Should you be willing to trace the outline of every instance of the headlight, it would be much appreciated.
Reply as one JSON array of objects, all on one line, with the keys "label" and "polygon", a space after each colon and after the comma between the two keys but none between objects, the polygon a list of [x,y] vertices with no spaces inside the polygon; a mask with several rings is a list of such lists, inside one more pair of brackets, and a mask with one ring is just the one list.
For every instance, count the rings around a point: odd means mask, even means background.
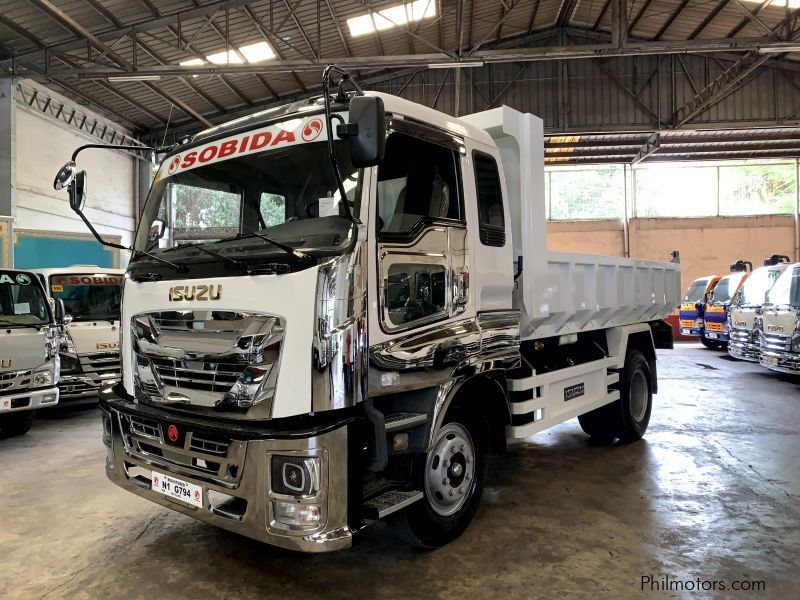
[{"label": "headlight", "polygon": [[299,497],[316,495],[320,490],[321,476],[320,461],[318,457],[287,456],[273,455],[271,461],[271,488],[273,493],[280,495]]},{"label": "headlight", "polygon": [[34,372],[32,381],[34,387],[42,387],[53,384],[54,378],[52,367],[48,366],[43,368],[39,369]]}]

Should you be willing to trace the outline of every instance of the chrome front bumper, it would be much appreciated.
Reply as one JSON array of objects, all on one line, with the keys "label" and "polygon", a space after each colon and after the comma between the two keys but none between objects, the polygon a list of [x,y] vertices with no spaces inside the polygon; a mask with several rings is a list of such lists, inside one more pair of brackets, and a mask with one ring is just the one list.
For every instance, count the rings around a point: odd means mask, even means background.
[{"label": "chrome front bumper", "polygon": [[42,389],[22,391],[15,393],[0,395],[0,414],[4,414],[8,412],[13,412],[47,407],[57,405],[59,400],[59,391],[57,387],[51,387]]},{"label": "chrome front bumper", "polygon": [[120,380],[120,374],[109,374],[109,376],[104,376],[97,374],[80,374],[72,375],[63,373],[58,383],[60,395],[62,401],[68,401],[93,397],[97,397],[98,393],[101,388],[112,386]]},{"label": "chrome front bumper", "polygon": [[[239,428],[233,428],[226,434],[205,432],[191,423],[161,419],[139,413],[137,405],[126,401],[115,407],[116,402],[101,400],[104,443],[107,447],[106,472],[109,479],[120,487],[158,504],[208,523],[263,542],[289,549],[307,552],[325,552],[349,548],[352,542],[352,531],[348,524],[348,422],[330,425],[319,433],[282,432],[275,437],[233,433]],[[277,522],[273,513],[273,499],[288,499],[273,493],[271,488],[271,454],[321,456],[323,477],[320,491],[313,497],[297,501],[320,504],[320,524],[314,529],[296,530]],[[202,487],[202,507],[196,507],[164,496],[150,489],[153,470]],[[168,444],[163,440],[168,424],[175,424],[184,432],[185,440],[181,448]]]},{"label": "chrome front bumper", "polygon": [[792,337],[773,334],[764,334],[762,341],[760,356],[760,364],[765,367],[774,371],[792,374],[800,374],[800,354],[792,352]]},{"label": "chrome front bumper", "polygon": [[752,331],[745,329],[738,329],[734,328],[729,331],[729,336],[728,351],[730,356],[742,360],[753,362],[759,362],[760,350],[760,343],[754,343],[751,341],[752,337]]}]

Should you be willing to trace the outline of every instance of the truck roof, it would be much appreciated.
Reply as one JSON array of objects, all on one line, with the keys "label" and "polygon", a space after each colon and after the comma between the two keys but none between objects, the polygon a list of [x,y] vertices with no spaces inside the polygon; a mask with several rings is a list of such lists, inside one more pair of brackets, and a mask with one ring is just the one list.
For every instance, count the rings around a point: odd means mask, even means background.
[{"label": "truck roof", "polygon": [[107,268],[91,265],[73,265],[66,267],[49,268],[43,269],[32,269],[31,272],[37,273],[47,277],[51,275],[68,274],[103,274],[124,275],[125,269]]},{"label": "truck roof", "polygon": [[[452,133],[493,145],[492,138],[483,130],[460,119],[439,111],[387,93],[367,91],[365,95],[379,97],[383,100],[386,113],[401,115],[434,125]],[[188,143],[174,149],[182,151],[196,144],[231,133],[255,128],[285,116],[301,113],[312,114],[323,110],[322,96],[287,104],[254,113],[204,130],[194,135]],[[332,109],[344,109],[342,104],[332,103]]]}]

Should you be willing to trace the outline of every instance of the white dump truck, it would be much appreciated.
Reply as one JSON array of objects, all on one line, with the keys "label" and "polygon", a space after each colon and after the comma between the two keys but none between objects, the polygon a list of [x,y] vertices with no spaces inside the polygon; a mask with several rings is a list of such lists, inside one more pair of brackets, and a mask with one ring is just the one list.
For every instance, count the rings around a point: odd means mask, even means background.
[{"label": "white dump truck", "polygon": [[[330,66],[323,75],[324,96],[264,111],[202,132],[167,150],[144,207],[125,280],[122,313],[122,382],[101,396],[107,475],[114,483],[139,496],[204,521],[277,546],[311,552],[343,549],[367,522],[394,514],[419,545],[439,546],[461,535],[475,513],[486,479],[487,453],[503,451],[507,438],[522,439],[577,416],[586,433],[599,440],[637,441],[646,431],[656,388],[656,347],[672,347],[671,328],[662,321],[680,303],[679,263],[549,252],[546,248],[542,120],[504,107],[460,119],[391,95],[362,92],[346,74]],[[67,188],[79,216],[87,177],[75,164],[78,150],[56,177],[55,188]],[[342,75],[335,95],[328,86],[333,72]]]},{"label": "white dump truck", "polygon": [[733,296],[728,311],[728,319],[729,337],[728,352],[731,357],[751,362],[759,362],[761,347],[762,326],[760,319],[760,314],[767,294],[781,274],[786,268],[789,262],[788,256],[780,255],[773,255],[764,260],[764,266],[754,270]]},{"label": "white dump truck", "polygon": [[0,437],[10,437],[24,434],[29,430],[33,421],[35,409],[56,405],[60,398],[56,384],[59,376],[58,337],[58,321],[61,315],[60,304],[54,312],[50,306],[39,280],[34,273],[27,271],[2,269],[0,273]]},{"label": "white dump truck", "polygon": [[800,263],[787,265],[767,294],[760,316],[761,339],[760,364],[772,370],[792,374],[800,374]]},{"label": "white dump truck", "polygon": [[65,323],[60,342],[61,374],[59,385],[61,402],[85,399],[96,399],[100,388],[115,385],[120,379],[119,342],[119,322],[124,270],[101,268],[95,265],[75,265],[68,267],[36,270],[50,298],[63,300],[65,315]]}]

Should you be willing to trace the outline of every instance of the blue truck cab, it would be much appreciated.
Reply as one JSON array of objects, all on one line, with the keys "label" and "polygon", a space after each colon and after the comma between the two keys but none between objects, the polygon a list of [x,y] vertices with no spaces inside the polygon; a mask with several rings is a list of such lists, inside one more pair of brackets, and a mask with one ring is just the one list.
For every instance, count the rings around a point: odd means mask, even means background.
[{"label": "blue truck cab", "polygon": [[705,339],[704,334],[705,308],[710,294],[721,278],[717,275],[708,275],[697,279],[689,286],[680,306],[679,313],[680,333],[685,336],[697,336],[703,343]]},{"label": "blue truck cab", "polygon": [[704,338],[701,340],[707,348],[727,348],[730,331],[728,320],[728,309],[733,297],[752,271],[752,263],[744,260],[739,260],[731,265],[731,273],[721,278],[710,294],[705,308],[704,321]]}]

